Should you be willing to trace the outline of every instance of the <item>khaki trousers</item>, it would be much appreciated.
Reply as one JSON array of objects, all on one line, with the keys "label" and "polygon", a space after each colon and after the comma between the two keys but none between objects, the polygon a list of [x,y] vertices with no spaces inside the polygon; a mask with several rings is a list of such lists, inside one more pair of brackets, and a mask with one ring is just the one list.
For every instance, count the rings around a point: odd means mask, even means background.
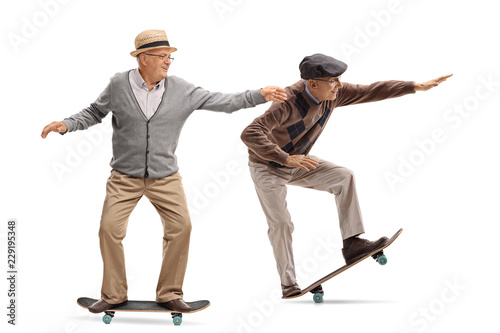
[{"label": "khaki trousers", "polygon": [[257,194],[269,226],[268,234],[273,250],[282,285],[289,286],[296,283],[292,244],[292,233],[294,229],[290,214],[287,208],[286,197],[287,191],[286,184],[295,185],[322,191],[326,191],[335,195],[341,234],[344,239],[364,233],[364,229],[355,186],[354,176],[351,170],[313,156],[309,156],[319,161],[319,165],[316,169],[312,169],[308,172],[298,168],[279,168],[260,163],[249,162],[250,170]]},{"label": "khaki trousers", "polygon": [[106,186],[106,197],[104,203],[99,232],[101,253],[104,266],[101,298],[112,304],[120,303],[127,300],[127,285],[124,254],[122,242],[126,234],[129,216],[143,195],[147,197],[160,215],[163,226],[163,256],[160,274],[156,291],[156,302],[163,302],[183,297],[182,286],[187,264],[191,227],[191,223],[180,175],[178,172],[163,178],[141,178],[128,175],[112,170]]}]

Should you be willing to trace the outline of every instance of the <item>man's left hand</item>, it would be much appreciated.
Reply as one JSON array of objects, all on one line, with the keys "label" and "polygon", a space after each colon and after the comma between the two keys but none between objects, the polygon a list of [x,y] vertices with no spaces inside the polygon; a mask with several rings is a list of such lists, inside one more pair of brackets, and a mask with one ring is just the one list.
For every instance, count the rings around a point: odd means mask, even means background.
[{"label": "man's left hand", "polygon": [[287,99],[286,91],[282,88],[277,86],[270,86],[260,89],[260,92],[266,101],[280,102],[281,103]]},{"label": "man's left hand", "polygon": [[454,74],[450,74],[448,75],[444,75],[440,77],[426,82],[420,83],[415,83],[415,91],[426,91],[432,88],[437,86],[448,78],[452,76]]}]

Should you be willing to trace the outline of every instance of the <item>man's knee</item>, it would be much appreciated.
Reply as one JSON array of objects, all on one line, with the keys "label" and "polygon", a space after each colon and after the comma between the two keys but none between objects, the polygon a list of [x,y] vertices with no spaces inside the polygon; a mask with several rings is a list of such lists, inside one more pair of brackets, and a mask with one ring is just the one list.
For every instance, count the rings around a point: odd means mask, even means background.
[{"label": "man's knee", "polygon": [[126,232],[125,228],[121,227],[117,227],[117,225],[110,220],[102,219],[99,231],[99,237],[102,239],[123,239],[125,236]]},{"label": "man's knee", "polygon": [[192,230],[192,226],[191,221],[189,216],[185,216],[175,221],[163,221],[164,227],[164,238],[169,239],[174,236],[189,237]]},{"label": "man's knee", "polygon": [[341,176],[345,179],[354,179],[354,172],[347,168],[343,167],[339,170],[341,174]]},{"label": "man's knee", "polygon": [[354,172],[349,169],[344,167],[340,167],[335,170],[336,174],[334,178],[331,179],[328,184],[329,186],[329,192],[333,194],[338,195],[342,192],[354,186],[355,178]]},{"label": "man's knee", "polygon": [[190,235],[190,234],[192,230],[192,226],[190,218],[187,218],[187,219],[184,223],[182,228],[182,232],[185,234]]},{"label": "man's knee", "polygon": [[268,218],[268,227],[269,225],[268,233],[271,234],[290,234],[292,233],[294,229],[294,225],[291,220],[280,218],[282,219],[273,219],[271,222]]},{"label": "man's knee", "polygon": [[180,231],[186,234],[190,234],[192,229],[192,225],[189,212],[187,208],[187,206],[184,212],[183,212],[178,221],[179,222],[175,224],[182,230]]}]

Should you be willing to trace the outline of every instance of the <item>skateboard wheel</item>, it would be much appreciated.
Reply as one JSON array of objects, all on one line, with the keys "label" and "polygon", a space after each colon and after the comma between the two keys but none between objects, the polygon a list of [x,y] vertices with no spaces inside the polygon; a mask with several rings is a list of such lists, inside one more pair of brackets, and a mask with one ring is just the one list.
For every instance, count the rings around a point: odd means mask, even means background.
[{"label": "skateboard wheel", "polygon": [[108,314],[107,314],[105,315],[104,315],[102,319],[105,324],[110,324],[111,320],[112,320],[112,316]]},{"label": "skateboard wheel", "polygon": [[180,316],[175,316],[174,318],[173,316],[173,321],[174,325],[180,325],[182,322],[182,317]]},{"label": "skateboard wheel", "polygon": [[378,256],[377,260],[380,265],[385,265],[387,262],[387,257],[384,255],[380,255],[382,256]]},{"label": "skateboard wheel", "polygon": [[315,293],[313,297],[314,302],[317,303],[321,303],[323,300],[323,294],[321,293]]}]

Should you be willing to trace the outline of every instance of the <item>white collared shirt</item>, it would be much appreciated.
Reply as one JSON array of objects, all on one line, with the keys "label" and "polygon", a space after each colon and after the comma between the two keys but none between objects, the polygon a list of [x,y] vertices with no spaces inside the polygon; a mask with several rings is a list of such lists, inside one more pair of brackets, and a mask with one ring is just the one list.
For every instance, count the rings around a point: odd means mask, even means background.
[{"label": "white collared shirt", "polygon": [[139,69],[137,68],[129,71],[129,78],[133,92],[143,113],[144,113],[148,120],[153,116],[161,102],[165,89],[165,79],[161,80],[150,92],[148,86],[140,74]]}]

